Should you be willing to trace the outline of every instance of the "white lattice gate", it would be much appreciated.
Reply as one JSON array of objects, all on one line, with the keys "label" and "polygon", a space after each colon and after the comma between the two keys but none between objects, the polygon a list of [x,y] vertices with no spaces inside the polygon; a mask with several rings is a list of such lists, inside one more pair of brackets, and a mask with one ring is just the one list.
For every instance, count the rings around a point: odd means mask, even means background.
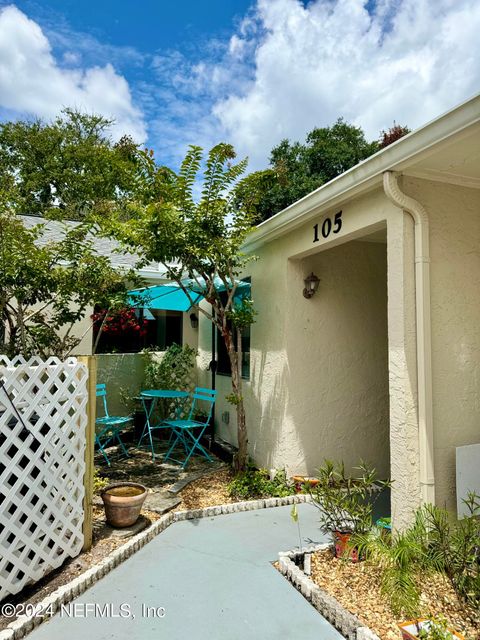
[{"label": "white lattice gate", "polygon": [[63,363],[54,357],[44,362],[36,357],[26,361],[20,357],[10,360],[0,355],[0,601],[8,595],[17,593],[27,584],[38,580],[51,570],[60,566],[66,558],[78,555],[82,549],[83,539],[82,527],[83,521],[85,427],[87,420],[87,368],[72,357]]}]

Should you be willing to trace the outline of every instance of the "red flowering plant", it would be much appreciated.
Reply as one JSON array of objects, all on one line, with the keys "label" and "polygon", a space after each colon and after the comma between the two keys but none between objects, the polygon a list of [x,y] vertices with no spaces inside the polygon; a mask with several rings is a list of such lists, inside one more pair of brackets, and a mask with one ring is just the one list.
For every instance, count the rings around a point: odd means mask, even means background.
[{"label": "red flowering plant", "polygon": [[97,347],[101,334],[107,334],[108,337],[115,337],[119,336],[130,337],[137,336],[142,338],[147,335],[148,320],[141,317],[137,317],[135,310],[129,307],[121,307],[114,309],[102,309],[92,314],[91,318],[93,323],[94,333],[96,334],[95,343],[95,348]]}]

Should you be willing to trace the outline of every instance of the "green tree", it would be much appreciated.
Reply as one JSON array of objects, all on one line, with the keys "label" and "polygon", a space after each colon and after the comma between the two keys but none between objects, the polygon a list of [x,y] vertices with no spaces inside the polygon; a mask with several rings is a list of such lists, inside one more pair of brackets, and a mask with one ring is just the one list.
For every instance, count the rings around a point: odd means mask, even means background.
[{"label": "green tree", "polygon": [[85,317],[91,307],[97,303],[111,308],[113,304],[120,304],[126,294],[126,282],[134,275],[116,271],[111,265],[108,257],[99,255],[95,249],[93,239],[88,233],[88,228],[82,225],[64,225],[60,240],[47,242],[45,238],[46,223],[41,223],[29,228],[18,216],[8,213],[0,213],[0,316],[3,327],[0,351],[10,356],[21,354],[27,357],[36,354],[46,357],[54,355],[64,358],[79,344],[83,336],[73,331],[76,324]]},{"label": "green tree", "polygon": [[93,212],[97,213],[113,204],[117,207],[126,202],[137,188],[138,174],[141,170],[140,163],[144,161],[144,155],[128,136],[114,144],[107,133],[112,122],[100,116],[84,114],[67,109],[51,123],[38,120],[33,122],[19,121],[0,124],[0,160],[1,184],[10,196],[4,204],[10,213],[75,220],[83,219]]},{"label": "green tree", "polygon": [[[128,211],[127,204],[138,190],[138,184],[149,184],[142,176],[148,169],[145,153],[128,137],[114,144],[108,136],[109,121],[101,117],[82,114],[68,110],[52,122],[8,122],[0,125],[0,332],[2,337],[0,349],[11,356],[17,353],[66,356],[82,337],[73,334],[73,328],[95,302],[109,308],[125,295],[128,274],[116,272],[111,266],[108,257],[98,255],[93,241],[98,229],[92,221],[112,211]],[[59,232],[54,241],[49,237],[47,226],[41,218],[55,218]],[[22,214],[39,216],[39,224],[32,227],[25,224]]]},{"label": "green tree", "polygon": [[242,331],[254,321],[254,310],[249,296],[239,296],[238,280],[251,257],[245,256],[240,249],[255,220],[249,209],[234,206],[234,185],[246,167],[246,159],[234,165],[235,152],[231,145],[220,143],[211,149],[207,156],[203,172],[203,184],[199,198],[195,200],[193,192],[202,165],[202,148],[191,145],[178,173],[160,167],[155,170],[152,153],[147,153],[150,168],[144,175],[146,186],[140,199],[131,208],[131,215],[128,221],[113,217],[108,232],[116,237],[127,249],[139,251],[145,262],[154,260],[163,264],[170,279],[178,283],[193,303],[191,293],[192,287],[206,299],[212,310],[202,304],[199,311],[220,330],[230,360],[232,392],[228,399],[237,407],[238,453],[235,460],[237,471],[246,467],[248,439],[241,378],[241,357],[235,346],[235,341],[240,346]]},{"label": "green tree", "polygon": [[376,141],[368,142],[361,128],[349,124],[340,118],[332,126],[313,129],[307,136],[304,144],[283,140],[271,151],[270,168],[250,174],[238,184],[236,201],[239,207],[250,207],[261,220],[265,220],[371,155],[379,149],[379,145]]}]

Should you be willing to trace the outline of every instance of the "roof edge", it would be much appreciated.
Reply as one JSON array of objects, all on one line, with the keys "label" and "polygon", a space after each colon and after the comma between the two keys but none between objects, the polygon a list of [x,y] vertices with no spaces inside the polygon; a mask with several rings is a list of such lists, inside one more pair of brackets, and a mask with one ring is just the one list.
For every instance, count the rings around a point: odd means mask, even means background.
[{"label": "roof edge", "polygon": [[305,222],[320,209],[332,206],[340,200],[344,200],[364,192],[381,183],[384,171],[404,169],[406,163],[438,144],[480,121],[480,94],[476,95],[371,156],[263,222],[249,235],[244,244],[244,249],[250,250],[274,239]]}]

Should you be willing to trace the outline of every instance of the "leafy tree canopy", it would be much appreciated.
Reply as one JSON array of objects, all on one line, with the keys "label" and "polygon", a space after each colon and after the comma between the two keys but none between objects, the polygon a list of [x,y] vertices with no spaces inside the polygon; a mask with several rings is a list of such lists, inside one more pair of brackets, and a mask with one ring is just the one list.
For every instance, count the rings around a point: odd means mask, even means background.
[{"label": "leafy tree canopy", "polygon": [[[252,259],[242,253],[242,246],[254,222],[253,214],[246,208],[235,206],[235,184],[246,168],[246,160],[234,163],[235,153],[232,145],[221,143],[211,149],[202,165],[203,156],[202,148],[191,146],[178,173],[159,167],[155,169],[153,157],[149,153],[151,164],[149,172],[145,173],[146,186],[142,193],[152,195],[131,205],[129,219],[112,217],[110,229],[106,230],[129,250],[137,250],[146,262],[154,260],[164,265],[170,279],[178,283],[193,303],[193,291],[202,295],[210,305],[200,305],[200,310],[219,330],[226,347],[231,367],[232,393],[227,397],[237,409],[238,450],[236,469],[244,469],[247,458],[247,430],[242,391],[241,356],[235,345],[241,345],[241,333],[254,319],[255,313],[249,296],[237,295],[239,280],[248,261]],[[194,187],[197,183],[201,169],[203,179],[199,197],[194,197]]]},{"label": "leafy tree canopy", "polygon": [[[132,274],[120,273],[111,266],[109,258],[98,254],[94,240],[98,229],[94,221],[112,210],[123,211],[134,194],[144,197],[144,192],[137,189],[138,182],[151,193],[155,186],[153,182],[141,179],[143,173],[148,174],[148,157],[130,138],[124,138],[114,145],[107,133],[110,122],[99,116],[91,116],[67,110],[53,122],[9,122],[0,124],[0,351],[12,356],[21,353],[27,356],[33,354],[66,356],[81,340],[77,329],[72,331],[73,325],[86,315],[93,304],[97,303],[109,308],[125,296],[127,280]],[[21,214],[56,219],[57,233],[52,238],[43,219],[36,226],[27,225]]]},{"label": "leafy tree canopy", "polygon": [[265,220],[365,159],[383,147],[409,132],[408,128],[395,125],[387,132],[381,132],[381,142],[368,142],[362,129],[350,124],[339,118],[332,126],[313,129],[307,136],[305,143],[283,140],[271,151],[269,168],[249,174],[238,184],[236,202],[240,208],[245,207],[257,214],[260,220]]},{"label": "leafy tree canopy", "polygon": [[113,203],[118,207],[121,201],[129,198],[136,188],[137,176],[145,157],[136,144],[128,137],[124,137],[117,143],[113,143],[108,134],[108,129],[112,122],[100,116],[88,115],[67,109],[51,123],[23,121],[0,123],[0,190],[3,195],[3,204],[11,213],[78,220]]}]

